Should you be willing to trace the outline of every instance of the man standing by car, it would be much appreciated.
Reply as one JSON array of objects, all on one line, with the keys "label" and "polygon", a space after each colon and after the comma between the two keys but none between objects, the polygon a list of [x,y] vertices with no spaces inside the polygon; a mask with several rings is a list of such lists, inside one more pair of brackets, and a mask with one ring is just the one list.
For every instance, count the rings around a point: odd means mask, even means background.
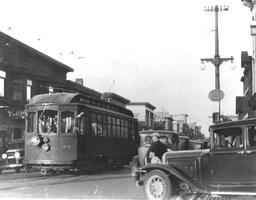
[{"label": "man standing by car", "polygon": [[159,142],[160,134],[156,132],[154,133],[152,133],[151,136],[153,141],[150,146],[146,155],[147,164],[148,163],[160,163],[163,155],[166,151],[167,153],[167,146],[160,141]]}]

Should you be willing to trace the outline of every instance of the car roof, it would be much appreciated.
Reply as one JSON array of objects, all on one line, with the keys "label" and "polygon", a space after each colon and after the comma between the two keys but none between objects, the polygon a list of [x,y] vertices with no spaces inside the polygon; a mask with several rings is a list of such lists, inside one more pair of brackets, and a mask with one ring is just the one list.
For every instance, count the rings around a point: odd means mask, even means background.
[{"label": "car roof", "polygon": [[251,119],[240,120],[228,122],[224,122],[217,124],[212,125],[208,128],[215,130],[216,129],[228,128],[241,126],[248,125],[256,125],[256,118],[249,118]]},{"label": "car roof", "polygon": [[144,131],[139,131],[140,136],[142,134],[150,135],[155,132],[159,133],[161,135],[165,134],[164,135],[168,134],[166,135],[170,134],[168,135],[173,134],[177,134],[177,133],[173,131],[163,130],[142,130]]}]

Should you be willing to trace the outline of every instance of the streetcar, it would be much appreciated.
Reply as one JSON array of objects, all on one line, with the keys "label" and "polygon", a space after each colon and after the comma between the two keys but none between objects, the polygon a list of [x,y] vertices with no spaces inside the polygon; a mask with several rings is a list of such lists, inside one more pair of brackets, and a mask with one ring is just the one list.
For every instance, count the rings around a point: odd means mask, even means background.
[{"label": "streetcar", "polygon": [[24,163],[27,170],[34,168],[40,169],[42,174],[46,174],[49,171],[70,170],[80,171],[85,170],[94,170],[98,168],[115,167],[126,165],[131,161],[132,157],[137,154],[138,134],[138,123],[131,111],[125,108],[101,99],[75,93],[54,93],[50,94],[42,94],[34,96],[26,106],[25,151]]}]

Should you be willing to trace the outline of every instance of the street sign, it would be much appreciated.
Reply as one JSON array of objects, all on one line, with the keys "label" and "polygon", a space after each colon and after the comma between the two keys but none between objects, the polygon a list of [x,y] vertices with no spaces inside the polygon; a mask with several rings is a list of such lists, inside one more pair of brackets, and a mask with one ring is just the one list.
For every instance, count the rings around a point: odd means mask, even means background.
[{"label": "street sign", "polygon": [[218,102],[222,100],[223,100],[224,96],[224,92],[222,90],[218,89],[215,89],[211,91],[208,95],[208,96],[211,101]]}]

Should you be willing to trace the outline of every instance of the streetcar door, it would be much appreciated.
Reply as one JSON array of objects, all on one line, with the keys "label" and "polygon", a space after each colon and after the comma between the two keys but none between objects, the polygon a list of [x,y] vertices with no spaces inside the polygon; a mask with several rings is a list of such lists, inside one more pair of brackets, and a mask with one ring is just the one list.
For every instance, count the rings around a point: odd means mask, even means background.
[{"label": "streetcar door", "polygon": [[87,141],[89,130],[88,132],[89,128],[88,117],[88,113],[86,110],[82,109],[77,111],[77,128],[78,126],[77,135],[77,143],[78,159],[82,160],[87,158],[88,153],[88,139]]}]

